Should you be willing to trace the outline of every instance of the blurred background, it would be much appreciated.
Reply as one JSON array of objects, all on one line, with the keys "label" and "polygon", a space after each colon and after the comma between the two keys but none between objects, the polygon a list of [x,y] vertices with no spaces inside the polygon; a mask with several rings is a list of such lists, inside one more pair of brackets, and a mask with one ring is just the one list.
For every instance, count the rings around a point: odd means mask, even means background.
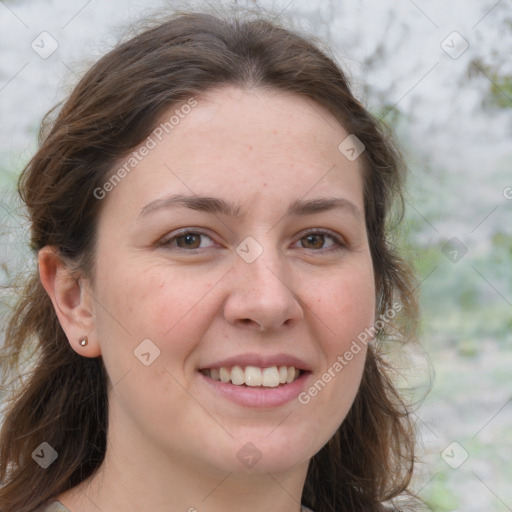
[{"label": "blurred background", "polygon": [[[418,403],[414,413],[421,435],[418,456],[423,460],[415,480],[415,489],[433,511],[496,512],[512,511],[512,29],[512,4],[509,0],[451,1],[436,0],[324,1],[283,0],[279,1],[238,2],[238,5],[270,9],[299,28],[320,38],[348,73],[357,97],[375,114],[393,127],[410,166],[405,219],[396,239],[415,264],[419,281],[422,311],[420,331],[421,349],[412,350],[403,366],[403,391]],[[17,176],[37,147],[37,132],[43,115],[66,96],[87,67],[133,30],[132,25],[148,15],[156,17],[178,7],[194,6],[197,2],[88,0],[5,0],[0,3],[0,314],[4,316],[13,297],[8,285],[15,284],[15,276],[34,268],[34,259],[27,247],[28,227],[14,192]],[[210,5],[236,3],[210,1]]]}]

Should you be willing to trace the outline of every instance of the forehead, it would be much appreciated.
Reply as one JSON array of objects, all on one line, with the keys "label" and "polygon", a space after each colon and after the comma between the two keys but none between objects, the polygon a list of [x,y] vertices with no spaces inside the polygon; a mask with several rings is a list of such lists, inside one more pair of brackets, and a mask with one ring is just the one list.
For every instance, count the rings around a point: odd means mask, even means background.
[{"label": "forehead", "polygon": [[[314,150],[318,153],[336,151],[341,139],[349,135],[338,121],[324,108],[310,99],[298,95],[272,89],[241,89],[234,87],[224,87],[210,91],[198,99],[198,105],[190,115],[191,122],[187,122],[187,117],[180,127],[182,136],[196,135],[204,138],[204,142],[198,150],[219,149],[217,143],[229,140],[231,144],[223,147],[231,153],[242,151],[245,155],[252,150],[266,148],[272,151],[271,155],[276,158],[280,153],[284,159],[292,159],[294,156],[312,158]],[[264,154],[259,155],[264,158]]]},{"label": "forehead", "polygon": [[[112,195],[126,194],[132,203],[143,207],[144,203],[154,199],[161,193],[215,194],[224,198],[239,194],[242,186],[267,193],[269,199],[277,186],[282,199],[286,195],[335,194],[335,190],[350,189],[362,205],[361,158],[351,162],[337,148],[349,135],[342,125],[325,109],[311,100],[298,95],[273,90],[243,89],[224,87],[172,107],[161,116],[150,138],[152,148],[130,173],[130,177],[118,185]],[[148,143],[146,139],[139,148]]]}]

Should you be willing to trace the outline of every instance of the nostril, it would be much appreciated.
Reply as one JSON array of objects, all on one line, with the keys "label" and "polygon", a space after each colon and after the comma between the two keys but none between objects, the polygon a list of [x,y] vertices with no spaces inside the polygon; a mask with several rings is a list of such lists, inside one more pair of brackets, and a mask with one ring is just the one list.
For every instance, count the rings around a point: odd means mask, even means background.
[{"label": "nostril", "polygon": [[245,326],[255,328],[259,328],[259,330],[264,331],[265,329],[263,325],[253,319],[249,318],[240,318],[238,321],[238,325],[241,326]]},{"label": "nostril", "polygon": [[260,325],[256,321],[250,318],[242,318],[241,320],[240,318],[240,323],[244,325]]}]

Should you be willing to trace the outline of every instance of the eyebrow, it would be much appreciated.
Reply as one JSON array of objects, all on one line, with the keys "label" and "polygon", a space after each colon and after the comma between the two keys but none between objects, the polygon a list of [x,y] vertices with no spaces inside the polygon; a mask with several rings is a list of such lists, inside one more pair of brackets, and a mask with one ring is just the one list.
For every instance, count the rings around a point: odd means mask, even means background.
[{"label": "eyebrow", "polygon": [[181,206],[191,209],[216,214],[221,214],[234,217],[240,216],[240,207],[222,199],[210,197],[198,196],[188,196],[179,194],[155,200],[149,203],[142,208],[138,218],[143,217],[157,210]]},{"label": "eyebrow", "polygon": [[364,218],[362,213],[358,207],[352,202],[344,198],[320,198],[306,201],[298,200],[293,202],[288,209],[287,215],[294,216],[303,216],[323,212],[335,210],[341,210],[355,217],[359,220],[363,220]]},{"label": "eyebrow", "polygon": [[[234,217],[241,217],[241,207],[222,199],[204,196],[189,196],[178,194],[155,200],[149,203],[142,208],[138,218],[144,217],[158,210],[176,207],[185,207],[194,210]],[[320,198],[311,200],[296,200],[289,207],[285,216],[304,216],[334,210],[341,210],[360,220],[363,220],[363,214],[357,206],[349,200],[342,198]]]}]

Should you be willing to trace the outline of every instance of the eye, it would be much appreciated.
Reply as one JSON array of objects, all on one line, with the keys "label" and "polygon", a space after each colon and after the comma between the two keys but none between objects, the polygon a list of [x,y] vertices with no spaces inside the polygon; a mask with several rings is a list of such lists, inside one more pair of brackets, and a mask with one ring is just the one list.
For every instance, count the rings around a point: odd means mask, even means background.
[{"label": "eye", "polygon": [[212,238],[205,234],[200,232],[183,230],[183,231],[169,235],[160,241],[160,245],[169,248],[174,248],[188,250],[200,249],[216,245]]},{"label": "eye", "polygon": [[297,243],[300,243],[300,248],[315,250],[315,251],[322,250],[328,251],[339,250],[345,247],[345,245],[341,239],[333,234],[323,231],[313,231],[306,234],[299,239]]}]

